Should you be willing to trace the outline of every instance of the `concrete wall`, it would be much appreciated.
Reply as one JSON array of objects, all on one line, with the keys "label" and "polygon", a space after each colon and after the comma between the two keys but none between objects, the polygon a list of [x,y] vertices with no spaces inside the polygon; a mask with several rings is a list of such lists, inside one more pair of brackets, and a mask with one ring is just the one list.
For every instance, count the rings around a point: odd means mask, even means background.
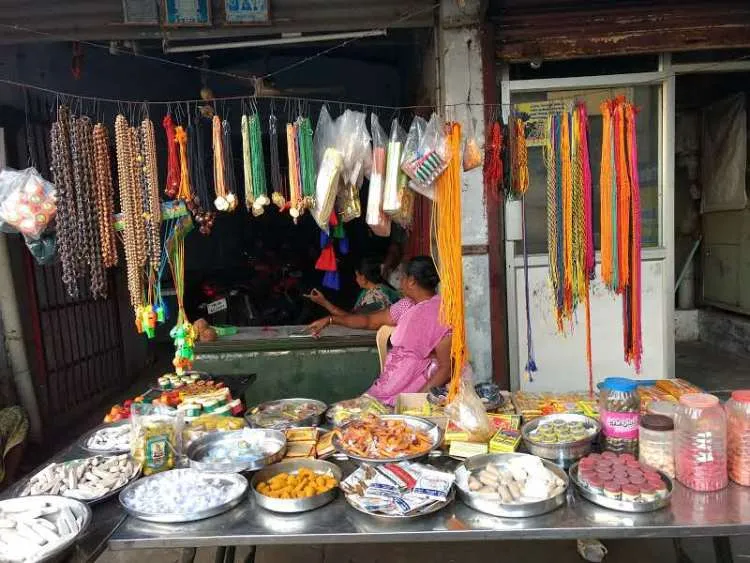
[{"label": "concrete wall", "polygon": [[[484,96],[480,25],[481,21],[480,2],[469,0],[461,7],[451,0],[441,2],[440,15],[440,42],[441,68],[440,79],[441,99],[439,103],[447,107],[445,118],[465,123],[472,119],[476,134],[480,139],[484,139],[484,123],[483,106],[477,105],[467,107],[466,102],[483,104]],[[490,328],[490,274],[488,253],[464,256],[463,265],[467,339],[471,362],[477,382],[492,380],[492,352]],[[484,191],[482,169],[478,168],[462,174],[462,245],[488,246],[488,219],[483,195]]]}]

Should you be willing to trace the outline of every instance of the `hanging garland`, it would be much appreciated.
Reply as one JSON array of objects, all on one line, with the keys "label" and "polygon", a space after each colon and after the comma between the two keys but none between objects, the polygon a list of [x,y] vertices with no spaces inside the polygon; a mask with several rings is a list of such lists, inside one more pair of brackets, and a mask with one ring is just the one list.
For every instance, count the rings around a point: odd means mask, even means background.
[{"label": "hanging garland", "polygon": [[227,199],[229,202],[231,212],[236,209],[238,202],[236,194],[236,181],[234,167],[234,162],[231,138],[231,129],[228,120],[222,120],[222,138],[224,159],[225,183],[227,191]]},{"label": "hanging garland", "polygon": [[300,117],[297,121],[295,129],[298,137],[297,149],[299,153],[298,163],[302,193],[302,207],[308,210],[314,208],[314,201],[316,186],[316,170],[314,154],[313,135],[313,130],[309,117]]},{"label": "hanging garland", "polygon": [[187,316],[184,306],[185,268],[185,249],[184,240],[191,227],[192,222],[187,222],[183,219],[175,227],[167,243],[167,255],[174,284],[178,310],[176,323],[170,332],[170,337],[174,339],[175,355],[172,363],[176,373],[180,375],[192,369],[194,355],[195,331]]},{"label": "hanging garland", "polygon": [[487,129],[485,148],[486,153],[484,161],[484,168],[483,173],[485,198],[490,198],[497,201],[502,191],[503,179],[502,150],[503,146],[502,127],[499,121],[493,121],[491,125]]},{"label": "hanging garland", "polygon": [[188,170],[193,191],[193,199],[186,204],[189,210],[193,214],[195,221],[199,226],[199,232],[205,236],[210,234],[214,224],[216,212],[206,210],[213,198],[210,194],[206,170],[202,127],[200,118],[195,118],[189,125],[187,131]]},{"label": "hanging garland", "polygon": [[252,159],[250,145],[250,138],[249,119],[247,115],[243,115],[241,119],[241,132],[243,156],[244,187],[245,195],[245,203],[248,213],[252,210],[254,202],[252,167]]},{"label": "hanging garland", "polygon": [[289,176],[290,192],[290,216],[294,219],[295,223],[300,215],[304,213],[304,209],[300,176],[298,140],[297,124],[288,123],[286,127],[287,139],[287,149]]},{"label": "hanging garland", "polygon": [[253,197],[252,212],[255,217],[263,215],[265,206],[270,205],[270,200],[266,194],[267,188],[266,184],[265,169],[262,141],[262,135],[260,121],[257,113],[248,117],[247,124],[249,135],[252,170]]},{"label": "hanging garland", "polygon": [[623,320],[624,360],[635,367],[636,373],[640,372],[642,356],[641,303],[641,236],[640,191],[638,171],[636,129],[636,109],[623,97],[605,101],[601,106],[603,122],[602,161],[600,177],[602,249],[602,274],[605,284],[613,293],[623,295]]},{"label": "hanging garland", "polygon": [[151,272],[155,273],[158,269],[161,257],[160,237],[161,217],[161,203],[159,197],[159,183],[155,133],[153,122],[149,119],[143,119],[140,131],[143,149],[143,169],[145,176],[145,191],[144,206],[146,211],[145,215],[148,235],[148,251]]},{"label": "hanging garland", "polygon": [[438,178],[436,184],[436,227],[434,231],[439,259],[439,269],[441,284],[441,322],[452,329],[451,349],[452,371],[448,398],[449,402],[455,397],[460,387],[462,372],[468,360],[466,345],[465,314],[463,287],[463,263],[461,241],[461,172],[462,162],[460,154],[461,146],[461,126],[457,123],[452,123],[446,140],[447,151],[450,156],[448,167]]},{"label": "hanging garland", "polygon": [[164,118],[162,122],[166,137],[168,154],[166,186],[164,192],[169,198],[176,198],[178,194],[180,185],[180,169],[176,136],[175,124],[171,114],[169,112]]},{"label": "hanging garland", "polygon": [[100,123],[94,126],[93,132],[96,186],[97,213],[99,218],[99,239],[102,252],[102,261],[104,268],[110,268],[118,264],[118,257],[115,240],[114,219],[114,205],[113,201],[114,191],[111,173],[111,165],[109,151],[109,141],[106,127]]},{"label": "hanging garland", "polygon": [[229,181],[231,171],[231,178],[234,178],[232,158],[228,158],[226,153],[231,150],[231,136],[229,136],[229,143],[225,142],[225,131],[231,135],[226,120],[222,123],[218,115],[214,115],[212,121],[213,159],[214,183],[216,194],[216,198],[213,203],[218,211],[225,211],[232,212],[236,208],[237,200]]},{"label": "hanging garland", "polygon": [[289,196],[286,192],[281,174],[279,153],[278,126],[278,121],[276,116],[272,114],[269,118],[269,146],[271,173],[272,193],[271,200],[278,208],[281,211],[285,210],[289,201]]}]

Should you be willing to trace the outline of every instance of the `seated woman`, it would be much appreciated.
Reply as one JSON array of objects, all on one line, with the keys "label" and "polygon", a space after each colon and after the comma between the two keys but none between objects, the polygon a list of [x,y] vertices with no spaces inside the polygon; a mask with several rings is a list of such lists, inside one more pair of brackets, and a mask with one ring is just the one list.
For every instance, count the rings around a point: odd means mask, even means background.
[{"label": "seated woman", "polygon": [[[364,258],[355,272],[355,280],[361,289],[360,293],[355,303],[352,313],[370,313],[380,311],[388,308],[400,298],[399,293],[385,281],[381,273],[381,266],[379,262],[373,259]],[[325,308],[330,314],[339,316],[346,315],[347,311],[334,305],[317,289],[313,289],[308,297],[313,302]]]},{"label": "seated woman", "polygon": [[430,257],[420,256],[408,262],[401,283],[401,291],[405,297],[386,310],[368,314],[334,314],[313,323],[308,329],[316,336],[328,326],[333,324],[355,329],[365,329],[376,330],[385,325],[396,327],[391,339],[392,348],[389,352],[382,372],[366,393],[387,404],[393,405],[399,393],[422,392],[447,383],[450,379],[451,367],[450,353],[451,343],[451,330],[439,322],[440,298],[436,291],[439,283],[439,277],[433,261]]}]

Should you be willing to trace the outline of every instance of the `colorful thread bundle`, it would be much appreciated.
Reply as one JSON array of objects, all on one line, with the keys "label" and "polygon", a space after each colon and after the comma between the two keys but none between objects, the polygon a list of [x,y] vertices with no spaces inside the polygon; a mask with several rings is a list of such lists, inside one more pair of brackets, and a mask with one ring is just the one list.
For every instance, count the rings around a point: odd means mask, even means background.
[{"label": "colorful thread bundle", "polygon": [[625,361],[634,365],[636,372],[640,372],[642,353],[641,307],[641,238],[640,193],[638,170],[636,130],[636,109],[623,96],[602,102],[603,132],[601,170],[600,174],[602,253],[602,276],[605,284],[612,292],[623,295],[624,351]]},{"label": "colorful thread bundle", "polygon": [[547,173],[547,221],[550,282],[554,293],[556,321],[559,332],[563,333],[572,322],[576,307],[580,303],[584,304],[586,315],[586,352],[590,392],[593,387],[593,377],[590,318],[590,280],[594,277],[595,261],[593,244],[592,188],[588,142],[588,118],[584,103],[577,103],[570,111],[560,112],[548,116],[545,149],[545,162]]},{"label": "colorful thread bundle", "polygon": [[461,233],[461,125],[454,122],[450,127],[445,143],[450,155],[448,167],[437,179],[436,194],[435,236],[439,260],[439,269],[441,284],[441,322],[452,329],[451,355],[452,361],[452,373],[448,399],[449,403],[460,389],[462,371],[468,360],[466,345],[465,316],[463,285],[463,267]]},{"label": "colorful thread bundle", "polygon": [[503,178],[503,172],[502,153],[503,143],[502,126],[498,121],[494,121],[491,125],[487,127],[486,151],[483,173],[485,196],[497,201],[502,190]]}]

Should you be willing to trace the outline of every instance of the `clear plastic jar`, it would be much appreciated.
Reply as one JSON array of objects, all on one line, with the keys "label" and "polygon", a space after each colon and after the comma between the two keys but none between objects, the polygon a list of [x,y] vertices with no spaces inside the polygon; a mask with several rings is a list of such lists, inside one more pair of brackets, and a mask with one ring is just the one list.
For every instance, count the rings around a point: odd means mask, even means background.
[{"label": "clear plastic jar", "polygon": [[626,378],[607,378],[600,383],[599,407],[604,449],[620,453],[629,453],[635,456],[638,452],[638,429],[640,414],[640,401],[637,391],[637,382]]},{"label": "clear plastic jar", "polygon": [[750,486],[750,390],[739,390],[733,392],[726,404],[727,422],[728,474],[731,479],[742,486]]},{"label": "clear plastic jar", "polygon": [[674,424],[671,418],[663,415],[648,414],[641,416],[639,428],[639,460],[642,464],[647,465],[664,473],[671,478],[675,477],[674,456]]},{"label": "clear plastic jar", "polygon": [[727,417],[717,397],[707,394],[684,394],[680,399],[675,419],[675,462],[677,479],[684,485],[697,491],[715,491],[723,488],[728,484],[727,463]]}]

